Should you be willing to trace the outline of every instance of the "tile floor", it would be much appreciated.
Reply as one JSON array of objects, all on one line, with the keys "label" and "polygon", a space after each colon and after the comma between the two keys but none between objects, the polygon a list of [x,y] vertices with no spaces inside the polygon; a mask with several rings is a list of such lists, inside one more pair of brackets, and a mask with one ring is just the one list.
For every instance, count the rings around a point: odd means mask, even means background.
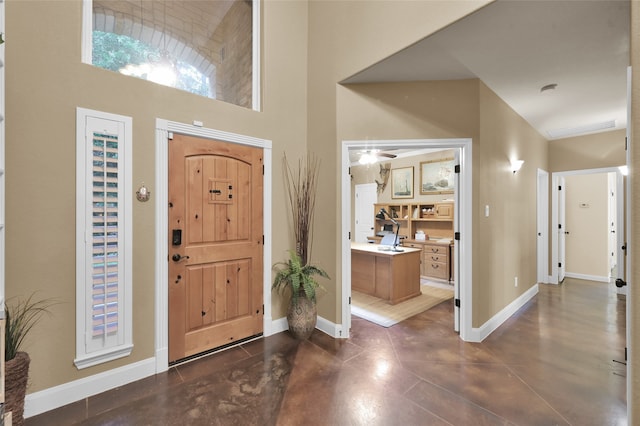
[{"label": "tile floor", "polygon": [[467,425],[626,425],[626,368],[624,364],[625,332],[625,298],[616,294],[608,284],[568,279],[561,286],[541,285],[539,294],[482,343],[464,343],[452,330],[452,305],[450,301],[386,329],[354,317],[350,340],[336,340],[316,330],[309,341],[299,342],[282,333],[196,360],[172,367],[169,371],[28,419],[26,425]]}]

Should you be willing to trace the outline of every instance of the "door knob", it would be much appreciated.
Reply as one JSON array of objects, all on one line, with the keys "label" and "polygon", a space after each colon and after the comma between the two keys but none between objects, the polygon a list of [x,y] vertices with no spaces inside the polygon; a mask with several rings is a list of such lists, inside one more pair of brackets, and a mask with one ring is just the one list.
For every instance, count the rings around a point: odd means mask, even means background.
[{"label": "door knob", "polygon": [[181,256],[181,255],[177,253],[172,256],[172,260],[175,262],[178,262],[184,259],[189,259],[189,256]]}]

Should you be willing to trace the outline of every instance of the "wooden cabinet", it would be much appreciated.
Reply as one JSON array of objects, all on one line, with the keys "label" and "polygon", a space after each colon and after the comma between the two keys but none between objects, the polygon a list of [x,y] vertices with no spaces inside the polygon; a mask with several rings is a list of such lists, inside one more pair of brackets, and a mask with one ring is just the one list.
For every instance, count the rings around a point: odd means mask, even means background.
[{"label": "wooden cabinet", "polygon": [[426,241],[422,242],[413,240],[408,240],[402,245],[405,247],[418,248],[422,250],[422,254],[420,260],[420,276],[427,278],[432,278],[449,281],[453,279],[452,260],[452,246],[447,243],[441,243],[434,241]]},{"label": "wooden cabinet", "polygon": [[445,243],[435,243],[427,242],[423,248],[423,268],[425,276],[444,280],[448,280],[451,278],[450,271],[450,245]]},{"label": "wooden cabinet", "polygon": [[435,203],[434,210],[434,214],[436,219],[445,220],[453,220],[453,203]]},{"label": "wooden cabinet", "polygon": [[[438,242],[438,240],[453,240],[454,234],[453,224],[454,214],[454,203],[450,201],[440,201],[438,202],[425,202],[401,204],[375,204],[375,215],[383,208],[400,224],[399,233],[403,247],[420,248],[422,252],[420,259],[420,276],[444,280],[453,280],[452,251],[449,242]],[[375,218],[375,227],[376,235],[369,236],[369,239],[379,244],[381,238],[379,233],[396,231],[396,226],[387,218],[383,219]],[[425,234],[426,240],[416,240],[416,234],[420,231]]]}]

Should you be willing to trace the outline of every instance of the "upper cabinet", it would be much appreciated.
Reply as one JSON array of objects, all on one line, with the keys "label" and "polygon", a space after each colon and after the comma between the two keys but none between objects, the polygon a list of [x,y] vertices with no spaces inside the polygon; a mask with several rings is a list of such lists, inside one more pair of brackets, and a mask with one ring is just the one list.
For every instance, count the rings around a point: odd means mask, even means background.
[{"label": "upper cabinet", "polygon": [[453,224],[454,214],[454,204],[451,200],[444,202],[429,202],[398,204],[380,203],[375,205],[375,234],[391,231],[395,233],[397,227],[386,215],[384,220],[376,216],[382,208],[400,225],[398,234],[408,240],[412,240],[416,239],[416,233],[423,233],[431,239],[453,238],[454,234]]}]

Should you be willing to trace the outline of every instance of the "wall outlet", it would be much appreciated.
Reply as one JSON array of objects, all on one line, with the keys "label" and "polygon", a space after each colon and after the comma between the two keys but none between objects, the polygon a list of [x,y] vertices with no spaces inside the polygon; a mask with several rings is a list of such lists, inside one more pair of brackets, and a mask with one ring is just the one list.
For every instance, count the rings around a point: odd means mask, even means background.
[{"label": "wall outlet", "polygon": [[514,286],[517,287],[518,287],[518,277],[516,276],[514,280]]}]

